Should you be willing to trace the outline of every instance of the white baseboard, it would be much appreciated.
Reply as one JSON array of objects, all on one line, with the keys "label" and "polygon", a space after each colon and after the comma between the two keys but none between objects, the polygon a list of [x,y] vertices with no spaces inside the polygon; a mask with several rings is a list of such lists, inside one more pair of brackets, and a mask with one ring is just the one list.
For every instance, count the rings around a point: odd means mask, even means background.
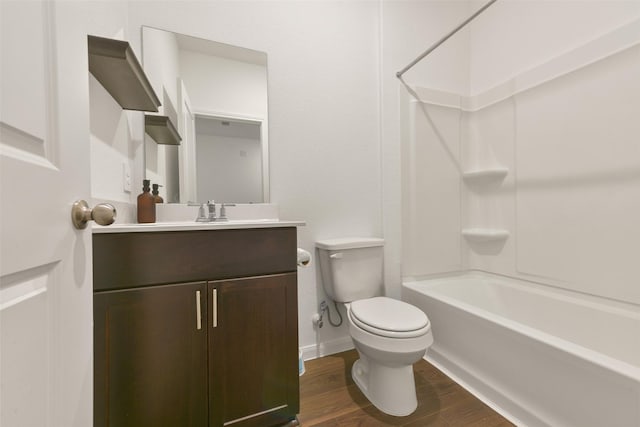
[{"label": "white baseboard", "polygon": [[353,349],[354,347],[351,337],[347,336],[333,340],[301,347],[300,350],[303,352],[302,356],[303,360],[313,360],[313,359]]}]

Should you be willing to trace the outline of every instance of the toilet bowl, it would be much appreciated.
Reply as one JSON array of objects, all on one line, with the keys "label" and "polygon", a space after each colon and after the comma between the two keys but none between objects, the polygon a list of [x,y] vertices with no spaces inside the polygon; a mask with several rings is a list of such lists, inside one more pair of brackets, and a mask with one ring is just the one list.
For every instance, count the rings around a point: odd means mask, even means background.
[{"label": "toilet bowl", "polygon": [[[384,297],[376,297],[371,299],[359,300],[347,306],[349,331],[360,358],[352,366],[352,377],[359,388],[371,403],[385,413],[396,416],[407,416],[416,410],[417,402],[413,369],[413,364],[423,357],[427,349],[433,342],[429,320],[421,311],[415,307],[403,302]],[[363,311],[373,320],[372,314],[376,313],[384,315],[375,317],[376,321],[371,321],[362,315]],[[391,323],[386,323],[379,317],[395,317]],[[413,314],[413,322],[402,322]]]},{"label": "toilet bowl", "polygon": [[350,334],[360,357],[352,366],[352,377],[359,388],[371,403],[383,412],[396,416],[410,415],[417,407],[413,364],[423,357],[427,349],[433,342],[430,323],[425,313],[408,303],[382,296],[382,252],[383,240],[375,238],[342,238],[317,242],[323,285],[329,297],[337,302],[344,303],[346,308]]}]

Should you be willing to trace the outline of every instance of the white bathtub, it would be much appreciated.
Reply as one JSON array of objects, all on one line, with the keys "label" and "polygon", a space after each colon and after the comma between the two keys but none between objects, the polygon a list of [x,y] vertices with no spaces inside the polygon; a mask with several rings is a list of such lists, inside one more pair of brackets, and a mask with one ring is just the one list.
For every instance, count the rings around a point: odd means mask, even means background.
[{"label": "white bathtub", "polygon": [[425,358],[519,426],[640,427],[640,308],[629,305],[599,302],[594,298],[580,298],[552,288],[481,273],[471,273],[460,276],[403,282],[402,299],[426,311],[430,320],[435,341]]}]

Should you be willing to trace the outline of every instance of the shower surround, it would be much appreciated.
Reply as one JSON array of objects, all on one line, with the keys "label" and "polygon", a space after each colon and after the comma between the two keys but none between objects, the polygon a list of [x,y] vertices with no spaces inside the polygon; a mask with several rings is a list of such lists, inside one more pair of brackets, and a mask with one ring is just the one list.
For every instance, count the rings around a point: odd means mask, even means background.
[{"label": "shower surround", "polygon": [[[636,18],[528,69],[470,98],[427,88],[413,88],[420,101],[407,94],[401,106],[405,129],[402,154],[403,222],[403,298],[423,308],[432,319],[435,344],[427,356],[521,425],[638,425],[640,421],[640,277],[637,267],[637,243],[640,236],[640,131],[640,19]],[[465,271],[487,274],[499,281],[465,277],[459,281],[433,278]],[[618,342],[627,352],[608,353]],[[552,329],[540,328],[541,320],[551,324]],[[586,335],[591,341],[575,341],[580,334]],[[572,328],[577,334],[562,335]]]}]

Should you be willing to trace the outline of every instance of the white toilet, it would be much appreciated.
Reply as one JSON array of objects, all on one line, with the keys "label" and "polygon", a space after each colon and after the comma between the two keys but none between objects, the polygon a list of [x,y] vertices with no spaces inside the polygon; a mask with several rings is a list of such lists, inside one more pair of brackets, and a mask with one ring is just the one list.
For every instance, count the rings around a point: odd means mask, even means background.
[{"label": "white toilet", "polygon": [[337,302],[344,303],[347,309],[350,333],[360,357],[352,366],[352,377],[365,396],[380,410],[393,416],[405,416],[411,414],[417,407],[415,384],[412,365],[424,356],[427,349],[433,342],[429,319],[421,310],[407,303],[382,296],[383,292],[383,238],[342,238],[316,242],[324,289],[330,298]]}]

